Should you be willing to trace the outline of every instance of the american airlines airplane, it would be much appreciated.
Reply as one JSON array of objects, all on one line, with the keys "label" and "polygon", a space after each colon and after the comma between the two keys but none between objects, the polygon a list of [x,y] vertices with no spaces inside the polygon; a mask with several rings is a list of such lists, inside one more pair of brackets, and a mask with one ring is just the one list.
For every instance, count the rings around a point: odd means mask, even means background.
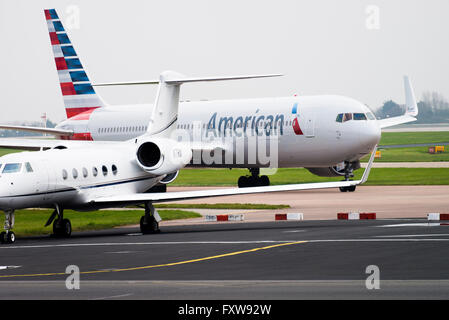
[{"label": "american airlines airplane", "polygon": [[[94,86],[158,84],[160,80],[120,83],[92,84],[55,10],[50,8],[45,14],[67,116],[67,120],[50,129],[4,125],[0,128],[48,133],[55,135],[58,140],[27,141],[19,139],[1,140],[0,146],[36,150],[44,148],[73,148],[75,141],[127,141],[148,133],[154,135],[174,126],[187,134],[191,142],[208,147],[195,150],[189,166],[232,168],[248,168],[252,175],[239,177],[238,187],[266,186],[270,184],[268,176],[260,176],[260,167],[304,167],[316,175],[328,177],[341,176],[348,181],[353,175],[353,171],[360,168],[360,159],[371,152],[380,140],[381,129],[416,120],[418,109],[410,80],[405,76],[406,111],[403,116],[381,120],[377,120],[367,106],[353,99],[341,96],[331,95],[191,102],[180,103],[178,112],[165,124],[154,122],[155,104],[113,106],[107,105],[95,91]],[[248,76],[220,78],[187,78],[178,74],[183,83],[202,81],[250,79],[261,76]],[[176,179],[178,169],[159,181],[158,185],[165,185]],[[339,188],[343,192],[355,190],[355,185]]]}]

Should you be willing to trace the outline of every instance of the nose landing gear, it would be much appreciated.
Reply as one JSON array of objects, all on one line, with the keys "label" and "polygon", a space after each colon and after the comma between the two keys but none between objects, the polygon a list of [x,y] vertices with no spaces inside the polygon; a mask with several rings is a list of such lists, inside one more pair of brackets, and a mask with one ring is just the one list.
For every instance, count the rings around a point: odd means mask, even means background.
[{"label": "nose landing gear", "polygon": [[11,244],[15,242],[16,238],[15,234],[11,229],[13,228],[15,219],[14,214],[14,210],[8,210],[6,211],[5,212],[5,220],[4,227],[5,231],[0,234],[0,242],[3,244]]},{"label": "nose landing gear", "polygon": [[240,188],[253,187],[264,186],[268,186],[270,185],[270,181],[268,177],[264,175],[265,176],[260,176],[260,168],[250,168],[249,170],[251,174],[251,176],[241,176],[238,180],[238,187]]},{"label": "nose landing gear", "polygon": [[[351,162],[345,162],[345,170],[344,168],[345,174],[345,180],[343,181],[350,181],[350,179],[354,177],[354,173],[353,172],[354,170]],[[341,192],[353,192],[356,190],[356,186],[355,185],[353,186],[345,187],[341,187],[339,188]]]}]

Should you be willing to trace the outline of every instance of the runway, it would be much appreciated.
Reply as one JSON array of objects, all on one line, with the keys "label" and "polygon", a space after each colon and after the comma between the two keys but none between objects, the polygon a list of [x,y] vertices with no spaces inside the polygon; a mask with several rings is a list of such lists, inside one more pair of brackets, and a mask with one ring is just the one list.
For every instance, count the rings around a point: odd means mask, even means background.
[{"label": "runway", "polygon": [[[165,226],[160,234],[142,236],[136,228],[125,228],[93,232],[78,233],[66,240],[39,237],[22,239],[12,246],[0,246],[0,299],[242,299],[380,299],[449,298],[449,226],[428,223],[422,219],[386,219],[374,221],[319,221],[273,222],[177,226]],[[67,265],[77,265],[80,270],[80,290],[67,290],[65,284]],[[367,278],[366,267],[376,265],[380,271],[380,290],[367,290],[365,283]]]}]

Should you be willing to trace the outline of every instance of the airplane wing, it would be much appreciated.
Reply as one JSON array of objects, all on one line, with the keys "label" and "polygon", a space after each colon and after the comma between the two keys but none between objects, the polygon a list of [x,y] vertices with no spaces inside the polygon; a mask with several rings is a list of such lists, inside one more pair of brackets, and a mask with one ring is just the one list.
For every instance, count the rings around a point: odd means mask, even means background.
[{"label": "airplane wing", "polygon": [[67,130],[58,129],[50,128],[35,127],[27,126],[22,126],[4,125],[0,125],[0,129],[9,130],[20,131],[31,132],[61,136],[71,136],[74,134],[73,131]]},{"label": "airplane wing", "polygon": [[44,149],[50,149],[58,147],[72,148],[77,147],[85,147],[90,144],[99,143],[104,144],[109,143],[113,144],[113,142],[103,141],[94,141],[72,140],[66,140],[44,139],[20,138],[0,138],[0,148],[6,148],[22,150],[36,151]]},{"label": "airplane wing", "polygon": [[401,116],[377,120],[380,128],[385,128],[401,124],[412,122],[418,120],[415,118],[419,112],[414,92],[412,86],[411,82],[408,76],[404,76],[404,82],[406,101],[406,110],[405,115]]},{"label": "airplane wing", "polygon": [[157,193],[134,194],[95,198],[88,202],[95,203],[124,204],[136,203],[137,204],[149,201],[153,203],[203,198],[223,196],[277,192],[308,190],[356,186],[365,183],[368,178],[374,159],[377,149],[376,145],[372,153],[368,164],[361,179],[354,181],[342,181],[332,182],[312,183],[285,185],[262,187],[236,188],[192,191],[179,192]]}]

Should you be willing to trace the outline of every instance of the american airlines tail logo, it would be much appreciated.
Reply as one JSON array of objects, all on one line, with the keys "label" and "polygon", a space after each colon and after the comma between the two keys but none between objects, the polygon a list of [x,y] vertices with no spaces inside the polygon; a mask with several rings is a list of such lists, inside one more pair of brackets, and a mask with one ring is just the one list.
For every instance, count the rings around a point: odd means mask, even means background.
[{"label": "american airlines tail logo", "polygon": [[298,103],[295,103],[292,110],[293,119],[292,123],[293,129],[296,135],[303,135],[303,133],[299,125],[299,121],[298,120],[299,116],[298,115]]}]

